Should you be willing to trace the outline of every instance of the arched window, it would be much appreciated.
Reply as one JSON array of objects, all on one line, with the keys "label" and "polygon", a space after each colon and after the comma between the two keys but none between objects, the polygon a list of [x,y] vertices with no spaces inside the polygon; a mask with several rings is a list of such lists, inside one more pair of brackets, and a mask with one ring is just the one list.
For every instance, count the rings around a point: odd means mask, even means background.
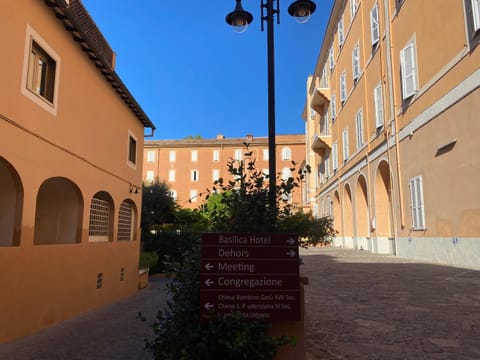
[{"label": "arched window", "polygon": [[89,228],[89,241],[93,242],[104,241],[109,241],[113,240],[113,217],[114,209],[112,197],[106,192],[100,191],[93,196],[90,207]]},{"label": "arched window", "polygon": [[285,167],[282,169],[282,173],[281,178],[282,180],[286,180],[291,176],[291,172],[290,168],[286,167]]},{"label": "arched window", "polygon": [[39,189],[37,196],[35,222],[34,245],[61,244],[66,244],[79,243],[81,240],[81,231],[83,212],[83,199],[79,189],[71,180],[61,177],[50,178],[43,182]]},{"label": "arched window", "polygon": [[18,174],[10,163],[0,157],[0,241],[0,246],[18,246],[20,242],[21,221],[23,202],[23,189],[20,178]]},{"label": "arched window", "polygon": [[137,214],[135,205],[132,201],[127,199],[122,202],[119,208],[118,222],[117,237],[118,240],[136,240],[136,234]]},{"label": "arched window", "polygon": [[282,148],[282,160],[291,160],[291,149],[289,147],[286,147]]}]

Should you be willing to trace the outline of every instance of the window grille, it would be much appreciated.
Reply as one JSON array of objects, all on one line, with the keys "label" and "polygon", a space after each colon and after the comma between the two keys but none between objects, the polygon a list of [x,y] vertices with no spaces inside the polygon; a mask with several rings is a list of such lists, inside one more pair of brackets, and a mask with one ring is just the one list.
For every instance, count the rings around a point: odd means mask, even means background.
[{"label": "window grille", "polygon": [[110,229],[110,203],[107,201],[93,197],[90,209],[89,232],[89,236],[108,236]]},{"label": "window grille", "polygon": [[118,240],[132,240],[132,221],[133,219],[132,215],[133,211],[132,204],[128,202],[124,201],[120,206],[119,212],[118,229],[118,234],[117,236]]}]

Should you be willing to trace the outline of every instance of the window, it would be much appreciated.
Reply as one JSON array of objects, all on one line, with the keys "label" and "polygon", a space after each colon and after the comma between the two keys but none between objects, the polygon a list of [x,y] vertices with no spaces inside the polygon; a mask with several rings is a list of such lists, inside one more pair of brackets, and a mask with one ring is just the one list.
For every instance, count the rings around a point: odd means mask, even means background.
[{"label": "window", "polygon": [[269,159],[269,150],[267,149],[263,149],[263,160],[264,160],[268,161]]},{"label": "window", "polygon": [[291,160],[291,149],[287,147],[284,147],[282,150],[281,157],[282,155],[282,160]]},{"label": "window", "polygon": [[153,151],[148,151],[147,154],[147,162],[150,163],[151,163],[155,161],[155,152]]},{"label": "window", "polygon": [[370,12],[370,16],[371,36],[372,46],[376,45],[379,41],[380,37],[379,20],[378,7],[378,3],[376,3],[373,7]]},{"label": "window", "polygon": [[154,171],[153,171],[150,170],[146,172],[146,182],[150,182],[150,183],[154,181]]},{"label": "window", "polygon": [[174,182],[175,180],[175,175],[176,173],[174,169],[170,169],[168,172],[168,179],[170,182]]},{"label": "window", "polygon": [[356,127],[356,141],[357,149],[361,148],[363,146],[364,142],[363,120],[363,113],[361,109],[356,113],[355,117]]},{"label": "window", "polygon": [[349,145],[348,132],[348,128],[345,128],[342,133],[343,149],[343,160],[345,161],[348,159],[349,155]]},{"label": "window", "polygon": [[326,110],[323,117],[323,131],[320,132],[323,133],[324,136],[329,136],[330,134],[330,125],[329,121],[328,114],[327,110]]},{"label": "window", "polygon": [[473,30],[476,32],[480,30],[480,0],[471,0],[472,14],[473,23],[472,21],[473,26]]},{"label": "window", "polygon": [[357,8],[358,8],[357,4],[357,0],[350,0],[350,8],[351,18],[352,22],[356,13]]},{"label": "window", "polygon": [[269,169],[263,169],[262,172],[264,175],[264,176],[268,176],[269,174]]},{"label": "window", "polygon": [[192,170],[191,173],[191,181],[195,182],[198,181],[199,177],[199,173],[198,170]]},{"label": "window", "polygon": [[360,76],[360,63],[359,44],[357,43],[352,52],[352,63],[353,77],[354,81],[358,80],[358,79]]},{"label": "window", "polygon": [[412,225],[413,230],[421,230],[425,229],[424,201],[423,194],[423,185],[422,176],[417,176],[410,179],[410,189],[411,203]]},{"label": "window", "polygon": [[346,93],[346,75],[345,71],[341,74],[340,79],[340,97],[342,104],[345,102],[347,94]]},{"label": "window", "polygon": [[220,174],[219,169],[213,169],[212,172],[212,177],[213,181],[215,181],[219,180],[220,176]]},{"label": "window", "polygon": [[170,150],[169,153],[169,162],[175,162],[176,160],[176,152],[174,150]]},{"label": "window", "polygon": [[328,88],[328,80],[326,67],[327,65],[325,64],[323,69],[322,71],[322,75],[320,83],[320,87],[323,88]]},{"label": "window", "polygon": [[137,142],[135,137],[130,133],[129,135],[128,150],[128,163],[134,167],[136,166],[137,158]]},{"label": "window", "polygon": [[177,194],[176,190],[170,190],[170,196],[175,202],[177,199]]},{"label": "window", "polygon": [[476,39],[475,44],[470,44],[475,46],[480,40],[480,0],[465,0],[465,7],[467,15],[467,22],[468,36],[470,40]]},{"label": "window", "polygon": [[197,190],[190,190],[190,202],[197,202],[198,195],[197,194]]},{"label": "window", "polygon": [[136,218],[135,209],[133,203],[128,200],[124,200],[121,204],[119,210],[118,220],[117,237],[118,240],[135,240],[136,235],[135,234],[135,216]]},{"label": "window", "polygon": [[286,180],[291,176],[291,172],[290,168],[286,167],[285,166],[282,170],[281,178],[282,180]]},{"label": "window", "polygon": [[113,228],[113,200],[109,194],[105,192],[97,192],[91,200],[89,223],[89,241],[93,242],[100,241],[107,241],[112,240]]},{"label": "window", "polygon": [[330,136],[330,119],[328,116],[328,109],[325,109],[325,111],[323,114],[323,122],[324,132],[325,136]]},{"label": "window", "polygon": [[240,149],[235,149],[234,154],[234,159],[237,160],[241,160],[242,158],[242,150]]},{"label": "window", "polygon": [[381,83],[375,87],[374,92],[374,102],[375,110],[376,128],[381,128],[384,124],[384,117],[383,102],[382,85]]},{"label": "window", "polygon": [[334,171],[338,169],[338,146],[337,142],[336,142],[332,144],[332,170]]},{"label": "window", "polygon": [[417,79],[416,58],[416,53],[415,44],[412,39],[405,48],[401,50],[400,54],[401,70],[402,84],[402,88],[403,100],[407,99],[415,94],[418,89]]},{"label": "window", "polygon": [[328,179],[330,175],[330,154],[328,154],[325,156],[324,165],[325,177]]},{"label": "window", "polygon": [[217,160],[218,162],[220,157],[219,154],[219,150],[213,150],[213,161],[217,162]]},{"label": "window", "polygon": [[331,110],[331,115],[332,123],[335,120],[336,116],[336,97],[334,93],[331,98],[331,106],[330,104]]},{"label": "window", "polygon": [[343,15],[339,21],[338,26],[338,35],[339,47],[341,47],[343,45],[344,41],[344,20]]},{"label": "window", "polygon": [[27,88],[35,94],[53,104],[54,99],[56,68],[56,63],[50,55],[40,47],[40,46],[36,41],[32,40],[31,45],[30,55],[28,63]]},{"label": "window", "polygon": [[329,64],[330,70],[333,70],[335,64],[334,57],[334,51],[333,47],[330,47],[329,52]]},{"label": "window", "polygon": [[192,150],[191,153],[191,161],[194,162],[198,161],[198,151],[196,150]]}]

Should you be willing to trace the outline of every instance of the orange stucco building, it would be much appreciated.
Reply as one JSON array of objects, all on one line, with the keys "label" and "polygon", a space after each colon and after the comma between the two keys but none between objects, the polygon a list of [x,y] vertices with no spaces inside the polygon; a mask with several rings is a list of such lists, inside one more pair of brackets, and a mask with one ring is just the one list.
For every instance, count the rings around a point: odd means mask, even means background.
[{"label": "orange stucco building", "polygon": [[335,0],[314,73],[308,80],[305,110],[307,161],[315,169],[308,180],[308,202],[317,215],[333,215],[338,234],[335,245],[480,269],[480,193],[477,186],[480,181],[480,160],[475,156],[480,150],[480,144],[477,138],[480,128],[480,2],[475,0]]},{"label": "orange stucco building", "polygon": [[0,42],[6,55],[1,58],[0,116],[0,344],[134,293],[137,289],[141,195],[134,192],[141,187],[144,128],[155,128],[114,71],[115,55],[79,0],[23,0],[2,2]]},{"label": "orange stucco building", "polygon": [[[219,134],[215,139],[152,140],[145,141],[144,150],[144,163],[143,178],[145,182],[160,180],[168,184],[172,195],[179,206],[187,208],[197,208],[205,199],[206,189],[212,189],[213,182],[220,178],[227,180],[232,179],[227,170],[227,162],[233,159],[243,159],[246,151],[245,143],[249,143],[249,149],[252,153],[252,158],[256,160],[256,167],[268,175],[268,138],[248,135],[244,138],[226,138]],[[276,167],[280,177],[287,177],[291,175],[289,170],[292,166],[292,160],[296,163],[296,169],[303,167],[305,162],[305,135],[276,135]],[[304,183],[294,191],[292,198],[293,207],[301,208],[306,200],[302,193],[306,195]]]}]

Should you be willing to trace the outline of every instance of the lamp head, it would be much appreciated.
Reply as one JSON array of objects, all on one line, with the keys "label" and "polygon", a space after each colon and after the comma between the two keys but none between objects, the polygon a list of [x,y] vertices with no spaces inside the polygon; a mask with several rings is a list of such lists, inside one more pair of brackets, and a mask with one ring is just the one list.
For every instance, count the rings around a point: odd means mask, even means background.
[{"label": "lamp head", "polygon": [[235,9],[226,16],[226,22],[233,27],[234,31],[241,33],[245,31],[250,23],[254,20],[252,14],[244,10],[241,4],[241,0],[236,0],[236,5]]},{"label": "lamp head", "polygon": [[300,23],[304,23],[308,21],[311,15],[315,11],[316,7],[315,3],[310,0],[297,0],[289,6],[288,11],[291,16],[295,17],[296,21]]}]

